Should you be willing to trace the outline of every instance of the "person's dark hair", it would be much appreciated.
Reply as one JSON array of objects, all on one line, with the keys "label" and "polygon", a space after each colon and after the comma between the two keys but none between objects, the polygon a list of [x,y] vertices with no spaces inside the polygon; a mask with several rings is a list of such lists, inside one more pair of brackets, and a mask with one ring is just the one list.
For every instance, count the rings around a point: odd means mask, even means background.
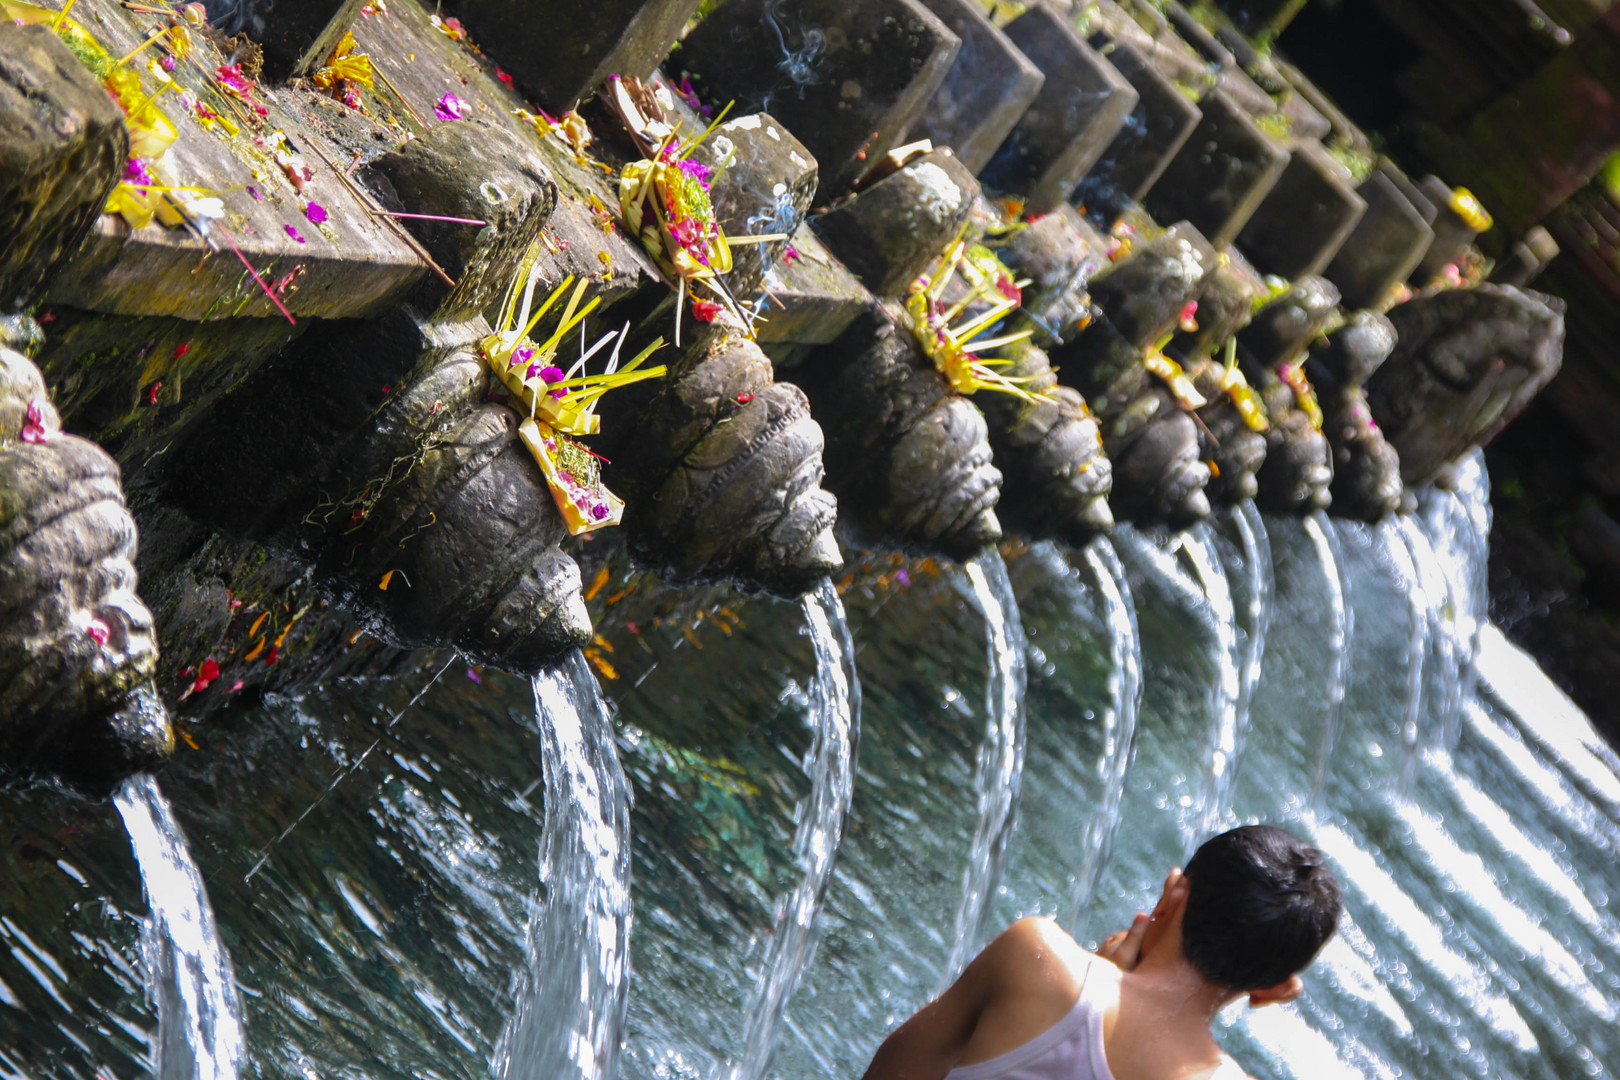
[{"label": "person's dark hair", "polygon": [[1305,968],[1336,930],[1341,908],[1340,888],[1323,852],[1281,829],[1269,826],[1243,826],[1215,837],[1201,846],[1184,870],[1190,889],[1182,924],[1183,950],[1189,962],[1207,979],[1241,992],[1277,985]]}]

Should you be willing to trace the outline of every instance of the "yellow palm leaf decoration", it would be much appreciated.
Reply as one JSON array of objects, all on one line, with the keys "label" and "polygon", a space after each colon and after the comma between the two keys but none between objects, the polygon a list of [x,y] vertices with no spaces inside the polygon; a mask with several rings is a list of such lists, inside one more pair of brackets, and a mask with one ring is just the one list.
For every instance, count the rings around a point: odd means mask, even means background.
[{"label": "yellow palm leaf decoration", "polygon": [[[921,276],[913,283],[905,305],[912,333],[927,356],[957,392],[968,396],[983,389],[1007,393],[1028,401],[1053,400],[1042,393],[1029,391],[1024,385],[1030,378],[1004,375],[994,369],[1011,365],[1011,360],[983,358],[980,353],[1031,337],[1033,329],[991,338],[980,337],[1020,305],[1019,287],[987,250],[979,249],[971,253],[960,237],[941,255],[931,276]],[[960,270],[968,286],[967,294],[947,308],[944,302],[945,291]],[[992,299],[989,307],[962,324],[957,321],[971,304],[984,299]]]},{"label": "yellow palm leaf decoration", "polygon": [[[603,485],[597,460],[576,438],[600,431],[596,406],[609,390],[665,374],[665,368],[640,366],[663,342],[661,338],[622,366],[618,357],[630,325],[607,334],[582,353],[566,373],[554,363],[563,340],[600,304],[600,296],[580,306],[588,280],[570,275],[551,290],[537,308],[533,307],[542,248],[538,241],[530,246],[506,295],[496,330],[479,343],[486,363],[526,415],[518,434],[535,458],[571,533],[577,535],[620,522],[624,504]],[[567,300],[555,330],[539,343],[528,337],[537,324],[566,295]],[[583,373],[587,361],[610,344],[614,346],[604,372],[594,375]]]}]

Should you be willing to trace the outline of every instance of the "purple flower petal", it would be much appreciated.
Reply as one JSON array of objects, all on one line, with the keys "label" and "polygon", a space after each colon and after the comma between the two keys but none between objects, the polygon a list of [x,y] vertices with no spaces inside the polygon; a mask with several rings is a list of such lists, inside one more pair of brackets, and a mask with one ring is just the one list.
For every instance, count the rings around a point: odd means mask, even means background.
[{"label": "purple flower petal", "polygon": [[446,92],[434,106],[434,114],[440,121],[451,121],[461,119],[468,106],[466,101],[460,98],[452,92]]},{"label": "purple flower petal", "polygon": [[317,225],[321,224],[327,221],[329,216],[323,205],[313,202],[309,202],[305,208],[305,213],[308,220]]},{"label": "purple flower petal", "polygon": [[288,224],[283,226],[285,231],[291,238],[302,244],[307,242],[299,233],[295,226]]},{"label": "purple flower petal", "polygon": [[565,373],[559,367],[553,366],[548,366],[541,369],[539,373],[542,380],[549,384],[560,382],[564,379]]}]

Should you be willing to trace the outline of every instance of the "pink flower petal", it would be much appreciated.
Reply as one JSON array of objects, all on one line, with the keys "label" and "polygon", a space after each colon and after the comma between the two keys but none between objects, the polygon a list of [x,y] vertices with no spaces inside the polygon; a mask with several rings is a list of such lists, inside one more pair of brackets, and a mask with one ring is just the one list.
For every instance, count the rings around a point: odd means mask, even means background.
[{"label": "pink flower petal", "polygon": [[305,213],[308,220],[317,225],[321,224],[327,221],[329,216],[324,207],[320,204],[313,202],[309,202],[305,208]]},{"label": "pink flower petal", "polygon": [[110,629],[107,623],[101,619],[92,617],[85,626],[85,633],[100,646],[106,646],[109,637]]},{"label": "pink flower petal", "polygon": [[451,92],[446,92],[434,106],[434,114],[440,121],[451,121],[461,119],[467,107],[467,102]]},{"label": "pink flower petal", "polygon": [[308,242],[299,233],[295,226],[288,224],[284,226],[285,232],[292,238],[301,244]]}]

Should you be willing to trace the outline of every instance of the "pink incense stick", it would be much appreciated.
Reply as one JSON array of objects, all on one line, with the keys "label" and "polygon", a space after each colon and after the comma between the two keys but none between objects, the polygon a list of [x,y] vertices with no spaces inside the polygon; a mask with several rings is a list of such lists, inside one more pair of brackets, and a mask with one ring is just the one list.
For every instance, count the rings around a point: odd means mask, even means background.
[{"label": "pink incense stick", "polygon": [[291,323],[296,325],[296,320],[272,290],[265,283],[259,274],[233,242],[227,239],[227,243],[259,286],[270,300]]}]

